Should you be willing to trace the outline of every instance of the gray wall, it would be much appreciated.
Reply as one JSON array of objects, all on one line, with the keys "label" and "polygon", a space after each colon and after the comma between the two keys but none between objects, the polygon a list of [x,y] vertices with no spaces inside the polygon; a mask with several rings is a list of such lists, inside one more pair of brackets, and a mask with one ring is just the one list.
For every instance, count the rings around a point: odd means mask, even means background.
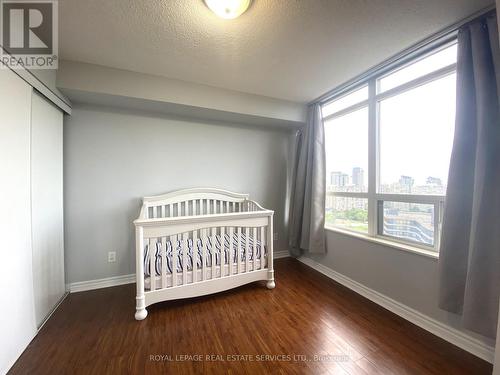
[{"label": "gray wall", "polygon": [[[278,240],[275,244],[275,250],[287,250],[287,231],[285,219],[290,133],[279,129],[247,127],[227,124],[207,123],[164,117],[157,115],[101,107],[75,106],[71,117],[66,117],[64,131],[65,236],[66,283],[90,280],[135,273],[134,228],[132,222],[138,215],[141,197],[189,187],[214,187],[246,193],[269,209],[275,210],[275,230],[278,234]],[[117,251],[117,263],[107,263],[107,251]]]},{"label": "gray wall", "polygon": [[[306,256],[374,290],[408,306],[428,316],[455,328],[461,330],[459,317],[438,308],[438,259],[431,258],[360,239],[347,235],[330,231],[327,231],[327,255],[306,254]],[[494,341],[466,330],[466,333],[494,347]]]}]

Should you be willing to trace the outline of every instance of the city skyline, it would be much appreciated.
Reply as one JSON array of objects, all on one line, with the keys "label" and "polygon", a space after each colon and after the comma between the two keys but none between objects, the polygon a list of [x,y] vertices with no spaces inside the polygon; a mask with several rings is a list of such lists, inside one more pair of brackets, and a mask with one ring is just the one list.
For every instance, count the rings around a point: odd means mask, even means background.
[{"label": "city skyline", "polygon": [[[445,194],[446,190],[446,185],[443,183],[441,178],[433,176],[426,176],[424,184],[416,184],[414,177],[407,175],[400,175],[398,180],[388,184],[380,184],[379,188],[381,193],[403,193],[426,194]],[[364,169],[360,167],[353,167],[350,174],[343,171],[330,171],[327,177],[327,186],[331,192],[331,190],[354,192],[359,192],[366,191],[365,178],[364,180],[365,173]],[[341,190],[335,188],[346,188]],[[353,188],[349,190],[345,190],[348,188]]]}]

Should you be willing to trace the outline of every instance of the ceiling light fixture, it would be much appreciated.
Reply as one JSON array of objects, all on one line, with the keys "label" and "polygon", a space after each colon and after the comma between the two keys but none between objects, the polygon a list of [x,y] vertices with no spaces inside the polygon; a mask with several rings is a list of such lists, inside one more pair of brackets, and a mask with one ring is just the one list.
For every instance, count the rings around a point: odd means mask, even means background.
[{"label": "ceiling light fixture", "polygon": [[248,8],[250,4],[251,0],[204,0],[207,7],[219,17],[226,19],[232,19],[236,18],[245,12]]}]

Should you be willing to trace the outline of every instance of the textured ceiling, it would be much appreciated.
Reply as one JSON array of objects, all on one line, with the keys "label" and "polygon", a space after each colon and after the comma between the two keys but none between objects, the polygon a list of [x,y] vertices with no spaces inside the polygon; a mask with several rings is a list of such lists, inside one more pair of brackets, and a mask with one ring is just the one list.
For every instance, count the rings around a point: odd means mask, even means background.
[{"label": "textured ceiling", "polygon": [[492,0],[254,0],[249,10],[236,20],[220,20],[208,10],[202,0],[60,0],[59,4],[60,36],[60,53],[62,59],[79,61],[156,75],[299,102],[309,101],[432,33],[491,4]]}]

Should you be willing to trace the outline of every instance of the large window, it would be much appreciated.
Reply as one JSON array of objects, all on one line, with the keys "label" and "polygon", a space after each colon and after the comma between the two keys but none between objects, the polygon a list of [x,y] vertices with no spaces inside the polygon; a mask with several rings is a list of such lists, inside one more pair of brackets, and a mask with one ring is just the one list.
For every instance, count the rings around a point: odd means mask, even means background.
[{"label": "large window", "polygon": [[453,140],[455,116],[456,66],[456,43],[452,42],[390,71],[373,76],[369,80],[359,83],[355,89],[336,97],[322,105],[322,109],[325,131],[326,165],[327,173],[326,226],[357,232],[373,237],[379,237],[420,247],[437,252],[439,244],[441,217],[444,205],[450,157]]}]

